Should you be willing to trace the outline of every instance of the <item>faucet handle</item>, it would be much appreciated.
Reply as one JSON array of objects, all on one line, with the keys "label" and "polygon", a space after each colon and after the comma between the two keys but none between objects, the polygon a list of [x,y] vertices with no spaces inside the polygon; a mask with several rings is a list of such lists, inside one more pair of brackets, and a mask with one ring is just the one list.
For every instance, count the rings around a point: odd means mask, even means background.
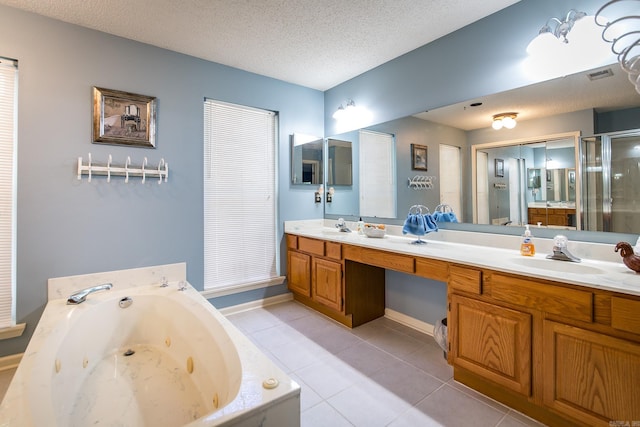
[{"label": "faucet handle", "polygon": [[568,239],[566,236],[562,235],[556,235],[554,238],[554,247],[562,248],[566,248],[567,247]]}]

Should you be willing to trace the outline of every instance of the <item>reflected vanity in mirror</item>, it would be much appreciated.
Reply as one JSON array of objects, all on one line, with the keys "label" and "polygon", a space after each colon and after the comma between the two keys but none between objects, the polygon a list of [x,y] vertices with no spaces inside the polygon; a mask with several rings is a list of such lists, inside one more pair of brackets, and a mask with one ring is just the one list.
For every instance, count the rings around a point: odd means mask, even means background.
[{"label": "reflected vanity in mirror", "polygon": [[[475,145],[471,147],[473,179],[472,183],[474,223],[479,224],[506,225],[522,226],[528,224],[573,229],[577,229],[579,219],[576,214],[576,186],[580,186],[575,177],[576,159],[579,134],[577,132],[539,137],[539,139],[508,141]],[[485,162],[492,162],[497,157],[504,158],[506,165],[501,176],[497,174],[486,176],[489,165]],[[573,172],[572,192],[569,191],[568,178],[569,169]]]},{"label": "reflected vanity in mirror", "polygon": [[318,137],[297,133],[291,135],[291,184],[323,184],[323,154],[324,140]]},{"label": "reflected vanity in mirror", "polygon": [[[454,224],[451,228],[511,234],[520,234],[522,227],[504,227],[529,223],[549,228],[549,234],[558,233],[557,229],[614,232],[640,234],[640,209],[631,207],[640,205],[640,186],[631,184],[633,177],[640,180],[640,149],[631,149],[640,144],[636,130],[640,129],[640,95],[629,89],[625,73],[616,65],[612,63],[610,77],[591,81],[587,76],[602,70],[592,70],[436,109],[372,126],[366,129],[393,134],[396,138],[396,177],[397,223],[401,223],[408,207],[414,204],[433,205],[447,203],[446,194],[441,194],[442,169],[451,169],[448,162],[444,165],[437,155],[429,156],[429,174],[437,177],[432,191],[416,192],[406,188],[406,165],[410,165],[410,143],[428,146],[431,153],[437,153],[442,145],[458,147],[461,154],[461,168],[462,213],[457,219],[468,224]],[[479,172],[471,166],[477,162],[477,153],[483,152],[482,144],[494,143],[492,150],[502,146],[500,154],[487,153],[484,181],[489,194],[477,195]],[[491,128],[491,116],[498,111],[510,111],[518,109],[518,126],[514,129],[496,131]],[[336,215],[348,217],[358,213],[346,200],[334,200],[333,206],[324,212],[331,218]],[[358,164],[360,160],[357,147],[354,151],[353,190],[359,187]],[[582,232],[573,239],[607,241],[609,237]],[[610,160],[612,140],[627,143]],[[483,218],[478,215],[478,199],[485,200],[494,212],[487,207],[480,209],[488,214]],[[504,160],[501,173],[495,171],[495,158]],[[485,105],[478,110],[469,106],[479,102]],[[619,220],[612,220],[612,214],[617,208]],[[624,131],[625,138],[616,140],[619,131]],[[565,96],[569,87],[573,97]],[[357,191],[349,199],[358,199]]]}]

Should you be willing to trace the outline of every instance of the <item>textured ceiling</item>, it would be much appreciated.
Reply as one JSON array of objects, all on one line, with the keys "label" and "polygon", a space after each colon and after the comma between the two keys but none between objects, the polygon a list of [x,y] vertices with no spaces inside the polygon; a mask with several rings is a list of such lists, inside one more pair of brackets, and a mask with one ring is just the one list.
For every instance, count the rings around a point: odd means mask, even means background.
[{"label": "textured ceiling", "polygon": [[516,0],[241,0],[0,0],[2,4],[178,52],[319,90],[326,90],[399,56],[517,2]]}]

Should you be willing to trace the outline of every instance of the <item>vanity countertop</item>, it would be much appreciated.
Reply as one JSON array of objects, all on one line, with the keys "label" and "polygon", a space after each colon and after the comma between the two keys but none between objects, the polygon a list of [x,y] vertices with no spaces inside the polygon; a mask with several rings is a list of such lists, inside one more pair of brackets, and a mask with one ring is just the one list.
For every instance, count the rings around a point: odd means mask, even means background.
[{"label": "vanity countertop", "polygon": [[416,245],[410,243],[417,238],[411,235],[402,235],[400,226],[386,225],[387,233],[384,238],[370,238],[353,231],[349,233],[339,232],[334,226],[335,220],[319,220],[285,221],[285,233],[343,243],[397,253],[457,263],[535,278],[543,279],[640,296],[640,275],[630,270],[623,264],[620,255],[614,252],[614,245],[582,242],[569,242],[569,251],[583,259],[580,263],[565,262],[546,259],[546,255],[551,253],[552,239],[535,239],[536,247],[536,255],[532,257],[521,256],[519,252],[520,237],[479,233],[443,230],[422,237],[428,244]]}]

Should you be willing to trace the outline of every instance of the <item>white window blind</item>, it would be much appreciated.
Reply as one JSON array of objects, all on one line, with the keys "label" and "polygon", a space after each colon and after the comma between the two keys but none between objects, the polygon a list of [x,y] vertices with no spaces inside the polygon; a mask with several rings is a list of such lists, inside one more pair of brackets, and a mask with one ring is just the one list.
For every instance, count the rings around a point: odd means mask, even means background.
[{"label": "white window blind", "polygon": [[395,148],[394,135],[369,131],[359,131],[359,155],[360,163],[359,168],[360,196],[360,216],[390,218],[396,218],[396,201]]},{"label": "white window blind", "polygon": [[17,61],[0,57],[0,329],[16,326],[15,301],[15,212],[15,198],[16,178],[15,174],[17,129],[17,80],[18,76]]},{"label": "white window blind", "polygon": [[251,284],[272,282],[278,275],[276,241],[276,151],[277,115],[272,112],[205,99],[204,114],[204,284],[205,290],[238,287]]}]

